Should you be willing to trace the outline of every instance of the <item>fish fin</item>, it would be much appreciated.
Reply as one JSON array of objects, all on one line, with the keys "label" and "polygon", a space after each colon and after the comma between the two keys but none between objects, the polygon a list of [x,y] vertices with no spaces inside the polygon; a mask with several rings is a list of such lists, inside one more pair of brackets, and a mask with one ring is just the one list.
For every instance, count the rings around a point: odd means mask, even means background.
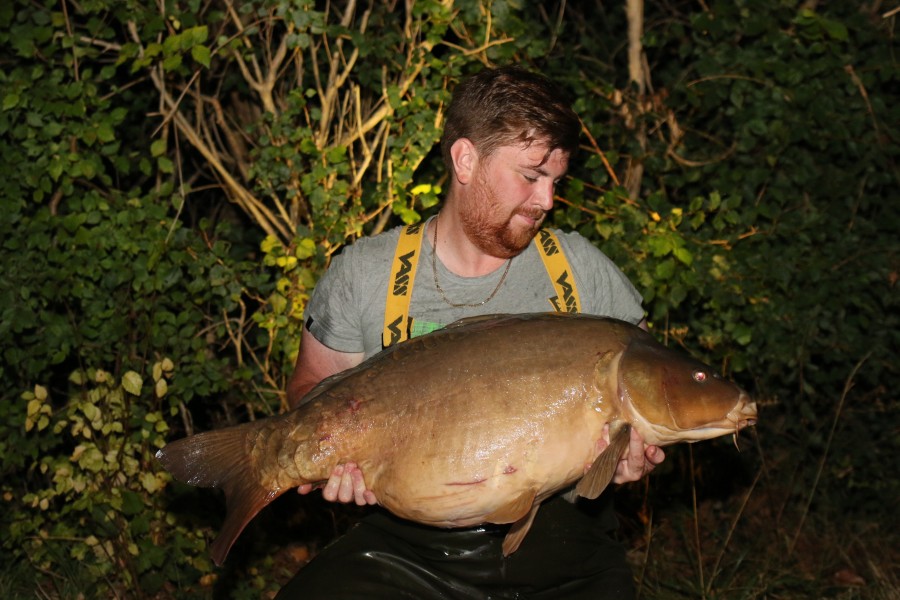
[{"label": "fish fin", "polygon": [[524,491],[515,499],[511,502],[500,507],[485,517],[485,522],[501,524],[510,523],[514,523],[526,517],[535,503],[536,491],[532,489]]},{"label": "fish fin", "polygon": [[478,323],[493,323],[499,320],[504,320],[510,316],[505,314],[488,314],[484,315],[480,315],[461,318],[445,326],[444,329],[452,329],[465,326],[469,326]]},{"label": "fish fin", "polygon": [[210,548],[210,554],[216,565],[221,565],[234,542],[248,523],[255,515],[284,491],[279,489],[267,489],[259,483],[259,476],[253,464],[246,444],[248,439],[258,427],[256,422],[203,433],[172,442],[157,452],[156,457],[176,479],[195,486],[220,488],[225,492],[227,512],[222,528]]},{"label": "fish fin", "polygon": [[504,557],[509,556],[517,550],[531,527],[540,505],[540,502],[534,502],[526,515],[514,523],[504,539],[502,546],[502,553]]},{"label": "fish fin", "polygon": [[630,438],[630,424],[625,424],[613,434],[609,445],[594,461],[589,470],[577,484],[575,490],[578,495],[590,499],[597,498],[613,478],[620,458],[628,445]]}]

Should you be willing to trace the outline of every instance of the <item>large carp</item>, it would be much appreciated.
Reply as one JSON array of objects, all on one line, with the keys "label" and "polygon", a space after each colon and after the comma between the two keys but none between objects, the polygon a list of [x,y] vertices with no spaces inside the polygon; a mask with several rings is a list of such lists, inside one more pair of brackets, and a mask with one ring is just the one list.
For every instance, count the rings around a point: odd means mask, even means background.
[{"label": "large carp", "polygon": [[[157,457],[175,478],[192,485],[223,488],[228,510],[222,530],[211,546],[211,556],[219,565],[246,524],[277,496],[302,484],[324,482],[337,464],[356,461],[380,504],[398,516],[432,526],[463,527],[486,523],[514,523],[504,542],[504,555],[516,551],[543,500],[577,482],[576,494],[594,499],[609,484],[634,426],[648,444],[663,446],[732,434],[756,421],[756,406],[738,386],[717,376],[708,366],[660,345],[648,332],[626,322],[608,318],[542,313],[471,318],[390,348],[355,367],[324,380],[305,397],[301,406],[289,413],[178,440],[159,451]],[[597,443],[609,423],[610,445],[598,456]]]}]

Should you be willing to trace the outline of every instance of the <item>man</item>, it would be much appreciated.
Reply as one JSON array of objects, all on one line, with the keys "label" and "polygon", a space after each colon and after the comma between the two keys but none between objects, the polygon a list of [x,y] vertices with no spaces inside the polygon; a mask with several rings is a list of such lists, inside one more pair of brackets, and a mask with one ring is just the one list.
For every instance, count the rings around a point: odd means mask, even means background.
[{"label": "man", "polygon": [[[440,149],[452,179],[442,210],[422,227],[399,228],[355,243],[334,260],[310,299],[297,365],[287,389],[292,406],[323,378],[354,366],[395,340],[427,333],[463,317],[487,314],[575,310],[644,324],[640,295],[609,259],[581,236],[541,229],[546,213],[552,208],[555,188],[577,147],[581,123],[548,79],[513,66],[483,71],[459,84],[448,110]],[[508,526],[486,526],[456,531],[418,526],[377,510],[324,550],[281,591],[278,598],[535,598],[627,598],[634,592],[622,548],[608,536],[616,526],[609,493],[593,502],[572,502],[560,496],[544,503],[519,551],[503,559],[500,546]],[[325,499],[362,504],[378,503],[355,464],[339,465],[322,491]],[[647,447],[635,432],[613,480],[618,483],[640,479],[665,457],[659,447]],[[387,299],[397,263],[412,277],[408,306],[397,309]],[[563,261],[552,266],[549,255],[561,252]],[[600,439],[597,448],[606,447],[609,439]]]}]

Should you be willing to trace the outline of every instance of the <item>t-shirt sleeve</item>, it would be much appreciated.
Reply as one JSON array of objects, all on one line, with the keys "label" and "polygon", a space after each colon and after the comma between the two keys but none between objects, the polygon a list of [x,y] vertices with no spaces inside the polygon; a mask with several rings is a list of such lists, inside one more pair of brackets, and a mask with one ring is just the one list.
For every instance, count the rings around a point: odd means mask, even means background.
[{"label": "t-shirt sleeve", "polygon": [[333,258],[331,263],[316,285],[306,308],[305,323],[312,335],[320,342],[331,349],[341,352],[362,352],[364,348],[360,310],[359,293],[356,287],[360,282],[360,278],[354,275],[357,250],[350,246]]},{"label": "t-shirt sleeve", "polygon": [[565,251],[570,254],[584,313],[607,316],[637,324],[643,319],[645,315],[640,294],[623,272],[602,252],[578,233],[566,233],[559,236]]}]

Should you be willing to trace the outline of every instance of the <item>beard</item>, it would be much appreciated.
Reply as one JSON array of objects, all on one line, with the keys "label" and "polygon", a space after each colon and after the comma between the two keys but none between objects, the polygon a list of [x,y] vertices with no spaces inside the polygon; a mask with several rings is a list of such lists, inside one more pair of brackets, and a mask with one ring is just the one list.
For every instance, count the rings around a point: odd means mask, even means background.
[{"label": "beard", "polygon": [[[461,220],[464,231],[469,239],[483,252],[491,256],[507,259],[516,256],[526,249],[540,229],[546,214],[543,210],[519,208],[510,211],[502,207],[495,191],[488,181],[484,178],[483,173],[478,173],[475,185],[475,189],[461,212]],[[513,224],[513,219],[517,214],[535,220],[531,226],[517,226]]]}]

